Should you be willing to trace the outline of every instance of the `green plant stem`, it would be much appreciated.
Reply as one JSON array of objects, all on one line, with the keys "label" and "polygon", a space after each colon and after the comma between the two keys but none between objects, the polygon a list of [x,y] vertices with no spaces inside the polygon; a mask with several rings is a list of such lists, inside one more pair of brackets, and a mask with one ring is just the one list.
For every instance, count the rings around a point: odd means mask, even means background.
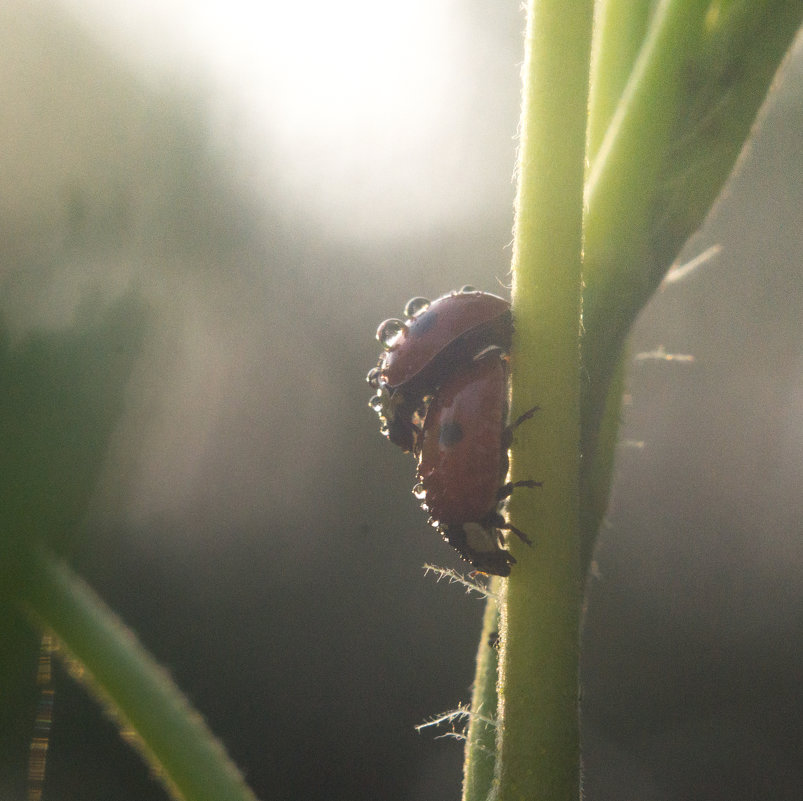
[{"label": "green plant stem", "polygon": [[[759,0],[712,3],[707,0],[660,0],[652,10],[640,50],[612,116],[611,103],[621,85],[621,69],[632,56],[632,32],[643,23],[643,12],[635,8],[636,21],[622,26],[622,16],[627,10],[620,0],[598,0],[606,8],[597,15],[612,28],[595,31],[591,84],[589,154],[593,160],[587,178],[584,229],[584,273],[582,361],[585,374],[581,407],[583,468],[581,505],[584,510],[583,553],[587,563],[606,502],[620,396],[612,383],[622,369],[623,347],[630,327],[688,238],[700,226],[731,171],[784,54],[803,20],[803,4],[797,0]],[[623,44],[612,29],[615,20],[628,33]],[[613,65],[614,76],[599,74],[608,65]]]},{"label": "green plant stem", "polygon": [[69,567],[42,548],[32,548],[19,558],[25,580],[20,583],[19,603],[37,625],[52,632],[78,670],[73,672],[116,718],[126,739],[142,752],[153,770],[174,798],[189,801],[256,801],[254,796],[202,719],[169,678],[116,616]]},{"label": "green plant stem", "polygon": [[613,474],[625,380],[628,349],[624,349],[610,383],[604,411],[601,417],[599,430],[595,434],[595,446],[593,450],[593,458],[584,459],[581,463],[580,478],[580,538],[581,572],[586,577],[592,561],[595,543],[607,509]]},{"label": "green plant stem", "polygon": [[[491,643],[495,633],[498,641],[499,617],[497,598],[489,596],[486,601],[481,637],[477,655],[477,664],[471,702],[471,716],[469,720],[464,770],[463,801],[486,801],[493,783],[495,765],[496,727],[487,721],[496,719],[497,709],[498,649]],[[499,592],[500,579],[493,579],[492,591]]]},{"label": "green plant stem", "polygon": [[607,385],[624,339],[635,316],[656,285],[650,242],[657,182],[674,128],[673,124],[682,90],[683,68],[702,36],[702,22],[709,0],[662,0],[656,8],[646,37],[627,84],[589,172],[586,193],[587,210],[584,223],[584,323],[585,329],[583,362],[589,373],[589,397],[584,406],[584,425],[591,430],[597,430],[607,397]]},{"label": "green plant stem", "polygon": [[530,0],[528,11],[513,264],[513,306],[516,329],[513,350],[513,416],[536,403],[541,407],[533,420],[517,429],[512,454],[512,478],[542,480],[542,489],[517,491],[509,508],[514,524],[532,535],[533,547],[512,545],[518,562],[503,590],[499,693],[499,725],[495,798],[501,801],[576,801],[579,795],[578,663],[581,592],[578,496],[579,448],[579,339],[581,288],[581,236],[588,72],[592,16],[592,2],[565,3],[560,0]]}]

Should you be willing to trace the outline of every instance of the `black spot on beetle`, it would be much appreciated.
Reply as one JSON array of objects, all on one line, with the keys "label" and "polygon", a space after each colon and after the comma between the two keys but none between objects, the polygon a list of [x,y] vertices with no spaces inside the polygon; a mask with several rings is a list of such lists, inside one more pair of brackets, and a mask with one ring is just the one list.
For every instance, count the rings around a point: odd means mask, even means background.
[{"label": "black spot on beetle", "polygon": [[440,444],[446,447],[452,447],[460,442],[464,435],[462,427],[457,421],[451,421],[443,424],[440,429],[439,438]]}]

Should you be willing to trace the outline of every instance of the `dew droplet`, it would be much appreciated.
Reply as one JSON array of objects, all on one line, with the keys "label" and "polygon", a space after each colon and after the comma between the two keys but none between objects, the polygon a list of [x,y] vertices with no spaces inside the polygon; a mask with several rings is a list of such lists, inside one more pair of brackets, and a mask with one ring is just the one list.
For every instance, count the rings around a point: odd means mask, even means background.
[{"label": "dew droplet", "polygon": [[465,285],[460,289],[460,293],[470,293],[479,291],[473,286],[471,285]]},{"label": "dew droplet", "polygon": [[421,297],[414,297],[407,302],[404,311],[404,316],[407,318],[411,318],[425,310],[430,306],[430,302],[427,298]]},{"label": "dew droplet", "polygon": [[395,340],[405,328],[405,323],[401,320],[392,318],[382,322],[377,329],[376,338],[382,345],[384,349],[389,349]]}]

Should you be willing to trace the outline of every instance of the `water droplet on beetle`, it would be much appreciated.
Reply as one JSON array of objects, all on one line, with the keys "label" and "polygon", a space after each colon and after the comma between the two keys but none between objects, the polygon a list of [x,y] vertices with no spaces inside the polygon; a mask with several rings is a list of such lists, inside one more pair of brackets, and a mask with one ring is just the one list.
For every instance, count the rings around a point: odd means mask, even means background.
[{"label": "water droplet on beetle", "polygon": [[376,338],[380,342],[384,349],[389,349],[397,338],[405,328],[405,323],[401,320],[392,318],[382,322],[377,329]]},{"label": "water droplet on beetle", "polygon": [[409,300],[406,305],[404,311],[404,316],[409,319],[415,316],[425,310],[430,306],[430,302],[427,298],[421,297],[416,297]]}]

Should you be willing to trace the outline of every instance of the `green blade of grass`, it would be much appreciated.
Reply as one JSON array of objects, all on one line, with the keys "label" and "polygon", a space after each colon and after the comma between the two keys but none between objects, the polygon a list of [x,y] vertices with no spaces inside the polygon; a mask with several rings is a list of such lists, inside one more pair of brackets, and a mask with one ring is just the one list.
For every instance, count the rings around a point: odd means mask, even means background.
[{"label": "green blade of grass", "polygon": [[70,568],[43,548],[29,548],[17,557],[19,580],[18,604],[40,628],[51,631],[69,657],[74,674],[103,705],[117,722],[125,739],[139,750],[173,797],[185,801],[255,801],[255,797],[204,722],[174,684],[165,670],[158,665],[120,620]]}]

